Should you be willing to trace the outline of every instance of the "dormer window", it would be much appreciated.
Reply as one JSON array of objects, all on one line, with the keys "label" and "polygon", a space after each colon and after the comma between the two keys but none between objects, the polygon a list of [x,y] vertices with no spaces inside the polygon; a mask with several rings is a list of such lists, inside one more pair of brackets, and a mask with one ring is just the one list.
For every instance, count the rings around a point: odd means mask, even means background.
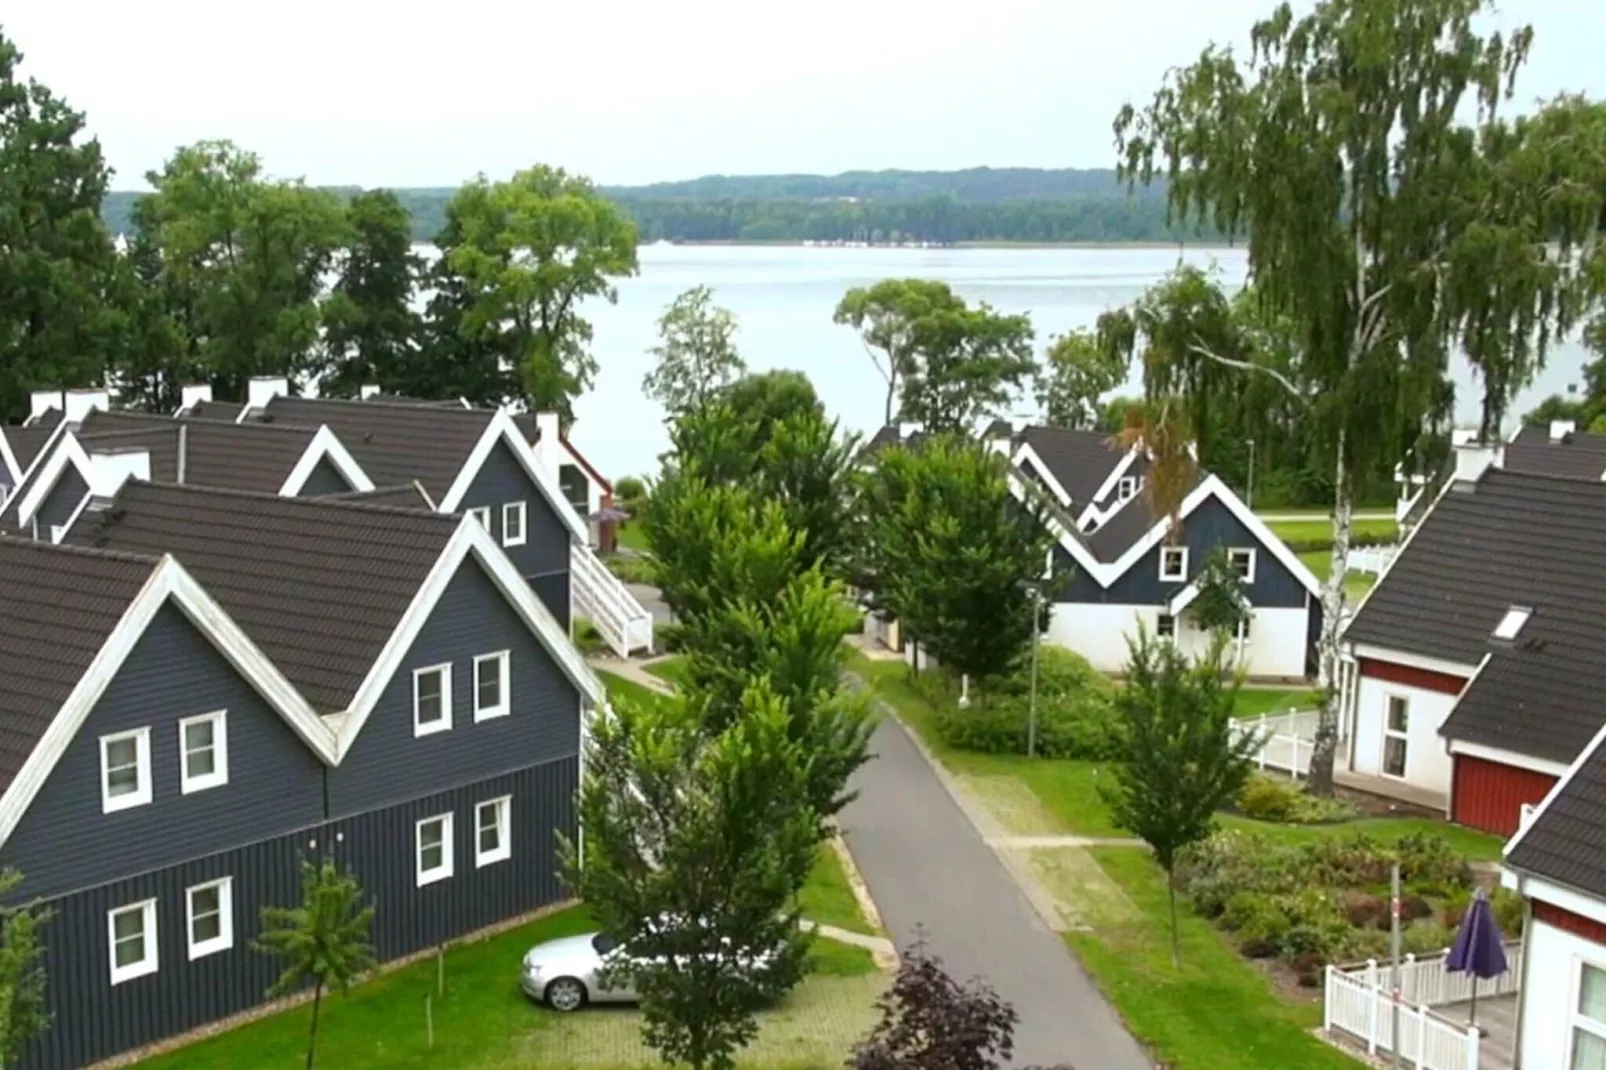
[{"label": "dormer window", "polygon": [[1533,612],[1531,608],[1518,606],[1511,606],[1506,612],[1492,633],[1492,637],[1497,640],[1514,641],[1517,637]]},{"label": "dormer window", "polygon": [[1254,548],[1233,548],[1228,550],[1228,562],[1233,572],[1245,583],[1253,583],[1255,578],[1256,552]]},{"label": "dormer window", "polygon": [[1135,496],[1138,490],[1139,479],[1129,476],[1119,479],[1117,492],[1119,501],[1125,501]]},{"label": "dormer window", "polygon": [[1183,581],[1187,578],[1188,566],[1188,547],[1162,547],[1160,555],[1159,575],[1160,581],[1171,582]]}]

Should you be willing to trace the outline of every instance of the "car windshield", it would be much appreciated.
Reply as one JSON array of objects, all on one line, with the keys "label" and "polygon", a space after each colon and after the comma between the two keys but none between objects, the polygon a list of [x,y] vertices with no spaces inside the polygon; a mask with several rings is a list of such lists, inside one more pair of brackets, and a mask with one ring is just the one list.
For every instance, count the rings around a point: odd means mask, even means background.
[{"label": "car windshield", "polygon": [[605,955],[617,946],[617,942],[611,935],[604,933],[597,933],[591,941],[594,951],[599,955]]}]

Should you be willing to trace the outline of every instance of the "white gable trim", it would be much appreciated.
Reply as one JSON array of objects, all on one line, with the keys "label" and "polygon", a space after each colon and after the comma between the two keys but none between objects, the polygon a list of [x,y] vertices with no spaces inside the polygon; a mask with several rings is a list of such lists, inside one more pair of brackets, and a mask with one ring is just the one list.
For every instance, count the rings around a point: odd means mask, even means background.
[{"label": "white gable trim", "polygon": [[7,471],[10,475],[10,482],[13,487],[20,485],[23,477],[23,473],[12,449],[3,428],[0,428],[0,462],[4,463]]},{"label": "white gable trim", "polygon": [[[1104,565],[1095,558],[1081,541],[1068,531],[1057,515],[1049,511],[1046,519],[1057,538],[1058,543],[1081,569],[1102,586],[1108,586],[1103,574]],[[1036,488],[1027,486],[1025,477],[1015,470],[1011,470],[1007,475],[1009,487],[1018,501],[1029,504],[1031,495]]]},{"label": "white gable trim", "polygon": [[1067,492],[1033,448],[1027,443],[1023,443],[1017,450],[1011,462],[1018,469],[1024,460],[1029,460],[1042,482],[1056,497],[1063,508],[1071,508],[1075,505]]},{"label": "white gable trim", "polygon": [[1098,526],[1102,527],[1121,511],[1140,499],[1142,495],[1138,493],[1129,498],[1113,502],[1105,509],[1101,509],[1096,505],[1090,503],[1077,519],[1078,527],[1086,533],[1090,522],[1096,522]]},{"label": "white gable trim", "polygon": [[[1133,464],[1138,452],[1136,448],[1129,448],[1089,501],[1082,516],[1078,518],[1079,525],[1084,527],[1091,513],[1096,516],[1095,503],[1104,500],[1117,486],[1119,481]],[[1102,523],[1104,518],[1116,511],[1122,503],[1117,503],[1114,508],[1109,509],[1103,517],[1096,517]]]},{"label": "white gable trim", "polygon": [[[1221,502],[1264,548],[1284,566],[1311,593],[1320,596],[1321,586],[1309,569],[1218,477],[1212,474],[1207,476],[1183,502],[1178,514],[1184,519],[1212,497]],[[1111,580],[1123,574],[1164,539],[1174,524],[1174,519],[1168,516],[1160,519],[1111,566]]]},{"label": "white gable trim", "polygon": [[1451,739],[1447,748],[1451,754],[1475,758],[1542,774],[1560,777],[1566,774],[1568,766],[1564,763],[1538,758],[1504,749]]},{"label": "white gable trim", "polygon": [[[1364,608],[1373,596],[1384,584],[1392,570],[1407,552],[1412,542],[1431,517],[1446,493],[1457,481],[1453,477],[1440,488],[1436,497],[1422,517],[1415,525],[1385,565],[1377,580],[1360,599],[1345,626],[1357,619]],[[1342,633],[1339,638],[1342,643],[1343,637]]]},{"label": "white gable trim", "polygon": [[388,685],[401,667],[417,636],[464,561],[472,554],[581,694],[594,705],[604,702],[605,690],[563,628],[536,595],[486,529],[473,518],[463,517],[450,541],[425,580],[342,717],[337,751],[339,760],[347,754]]},{"label": "white gable trim", "polygon": [[48,496],[68,464],[72,464],[87,484],[91,481],[92,466],[89,457],[75,436],[68,431],[60,440],[27,492],[18,503],[17,512],[19,527],[27,527]]},{"label": "white gable trim", "polygon": [[556,475],[545,471],[530,445],[519,432],[509,413],[500,408],[493,416],[480,439],[438,507],[441,512],[455,512],[498,442],[505,442],[574,538],[584,543],[589,539],[589,531],[585,522],[564,497],[556,484]]},{"label": "white gable trim", "polygon": [[374,484],[327,425],[322,425],[279,490],[279,496],[293,497],[299,494],[320,461],[327,457],[355,491],[371,491],[375,489]]},{"label": "white gable trim", "polygon": [[164,556],[105,642],[11,784],[0,797],[0,844],[7,840],[160,609],[171,600],[287,722],[320,759],[333,765],[336,753],[334,736],[305,700],[182,566],[172,556]]},{"label": "white gable trim", "polygon": [[21,478],[16,485],[19,490],[26,483],[33,474],[41,470],[42,466],[57,447],[63,436],[69,433],[65,421],[57,424],[51,432],[27,468],[23,470]]}]

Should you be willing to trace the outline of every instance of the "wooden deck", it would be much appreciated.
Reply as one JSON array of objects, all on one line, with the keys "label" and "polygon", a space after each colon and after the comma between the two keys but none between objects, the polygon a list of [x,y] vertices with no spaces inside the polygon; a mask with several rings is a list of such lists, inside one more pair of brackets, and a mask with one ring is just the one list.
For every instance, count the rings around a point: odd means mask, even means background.
[{"label": "wooden deck", "polygon": [[[1485,1033],[1479,1046],[1478,1070],[1513,1070],[1518,996],[1510,994],[1476,1001],[1476,1023]],[[1432,1008],[1436,1014],[1456,1022],[1470,1023],[1471,1003],[1456,1003]]]}]

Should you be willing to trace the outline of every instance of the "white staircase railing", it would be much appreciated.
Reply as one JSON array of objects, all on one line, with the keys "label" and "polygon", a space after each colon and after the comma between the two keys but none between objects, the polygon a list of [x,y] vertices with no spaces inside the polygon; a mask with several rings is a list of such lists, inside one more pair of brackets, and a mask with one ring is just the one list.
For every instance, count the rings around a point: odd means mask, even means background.
[{"label": "white staircase railing", "polygon": [[653,651],[653,619],[651,613],[634,598],[623,582],[610,571],[589,547],[574,544],[571,550],[572,593],[582,615],[589,619],[612,650],[622,658],[627,658],[637,650]]}]

